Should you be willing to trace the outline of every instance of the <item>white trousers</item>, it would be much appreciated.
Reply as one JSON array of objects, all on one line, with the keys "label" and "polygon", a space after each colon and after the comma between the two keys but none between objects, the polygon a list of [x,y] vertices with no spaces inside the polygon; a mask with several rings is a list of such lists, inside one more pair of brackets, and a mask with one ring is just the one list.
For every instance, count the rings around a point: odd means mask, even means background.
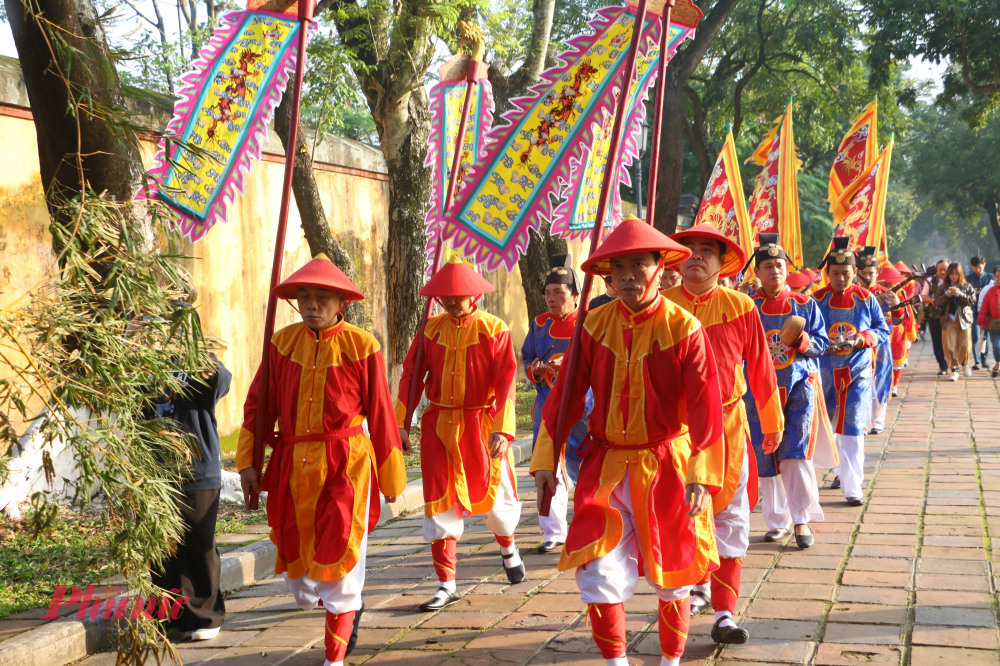
[{"label": "white trousers", "polygon": [[[505,456],[502,461],[500,479],[494,505],[484,516],[486,527],[496,535],[508,537],[513,536],[520,519],[522,503],[516,499],[508,460]],[[464,531],[464,522],[462,508],[456,504],[453,510],[433,516],[424,516],[423,524],[424,538],[429,542],[447,538],[460,538]]]},{"label": "white trousers", "polygon": [[[575,572],[576,582],[581,592],[581,598],[584,603],[623,603],[633,595],[638,584],[638,561],[639,545],[633,518],[628,471],[624,477],[613,490],[609,499],[610,506],[620,512],[623,522],[623,533],[618,545],[610,552],[578,567]],[[666,602],[677,601],[689,596],[690,587],[660,588],[646,576],[660,600]]]},{"label": "white trousers", "polygon": [[714,515],[714,521],[718,551],[720,558],[745,558],[749,546],[750,516],[749,499],[747,489],[749,474],[749,455],[745,449],[742,470],[736,491],[729,505],[722,511]]},{"label": "white trousers", "polygon": [[888,403],[882,404],[876,396],[873,401],[873,406],[871,416],[871,426],[876,429],[880,430],[884,430]]},{"label": "white trousers", "polygon": [[790,459],[779,462],[780,474],[774,477],[760,478],[763,517],[768,530],[788,529],[793,525],[807,524],[812,521],[824,521],[824,515],[819,504],[818,485],[812,461]]},{"label": "white trousers", "polygon": [[571,487],[566,486],[568,475],[561,473],[556,473],[557,488],[551,502],[549,516],[539,516],[538,520],[545,541],[565,542],[567,537],[568,529],[567,513]]},{"label": "white trousers", "polygon": [[837,473],[840,479],[843,496],[847,499],[862,498],[863,494],[862,486],[864,479],[864,435],[856,436],[839,434],[835,435],[840,452],[840,465],[837,469]]},{"label": "white trousers", "polygon": [[[368,538],[367,523],[361,543],[359,560],[349,573],[340,579],[325,582],[312,579],[307,576],[289,578],[288,573],[284,571],[283,576],[290,591],[300,609],[307,611],[315,609],[321,598],[324,608],[331,613],[340,614],[361,609],[362,605],[362,592],[365,580],[366,554]],[[368,493],[368,504],[365,515],[368,516],[371,498],[369,486]]]}]

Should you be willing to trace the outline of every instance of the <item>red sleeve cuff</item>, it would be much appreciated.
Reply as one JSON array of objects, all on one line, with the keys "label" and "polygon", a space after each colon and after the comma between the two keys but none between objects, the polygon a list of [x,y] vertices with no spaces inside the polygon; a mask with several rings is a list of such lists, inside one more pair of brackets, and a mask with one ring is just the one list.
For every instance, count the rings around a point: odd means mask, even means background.
[{"label": "red sleeve cuff", "polygon": [[868,348],[873,348],[877,346],[875,336],[869,331],[863,331],[859,333],[860,337],[864,340],[864,346]]},{"label": "red sleeve cuff", "polygon": [[807,333],[803,331],[800,336],[799,342],[797,346],[793,348],[796,351],[802,353],[806,352],[809,346],[810,340],[811,340]]}]

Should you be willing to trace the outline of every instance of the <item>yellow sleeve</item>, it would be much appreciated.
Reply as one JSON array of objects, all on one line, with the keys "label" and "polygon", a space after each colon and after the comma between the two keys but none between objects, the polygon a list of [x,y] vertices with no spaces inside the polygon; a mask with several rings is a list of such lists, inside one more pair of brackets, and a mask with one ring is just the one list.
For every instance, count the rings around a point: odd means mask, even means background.
[{"label": "yellow sleeve", "polygon": [[762,407],[759,401],[757,404],[762,433],[769,434],[783,432],[785,428],[785,421],[780,399],[780,395],[779,391],[774,391]]},{"label": "yellow sleeve", "polygon": [[385,497],[397,497],[404,491],[407,482],[403,455],[400,449],[393,447],[377,471],[379,488]]},{"label": "yellow sleeve", "polygon": [[254,434],[245,428],[241,428],[239,434],[236,455],[236,466],[239,471],[249,468],[253,466],[253,452]]},{"label": "yellow sleeve", "polygon": [[686,480],[686,485],[697,484],[708,486],[713,494],[722,489],[724,483],[726,454],[724,436],[720,436],[713,444],[691,456],[688,461]]},{"label": "yellow sleeve", "polygon": [[548,430],[546,423],[543,421],[540,426],[539,433],[533,448],[531,462],[529,471],[533,474],[537,471],[554,471],[554,454],[553,439]]}]

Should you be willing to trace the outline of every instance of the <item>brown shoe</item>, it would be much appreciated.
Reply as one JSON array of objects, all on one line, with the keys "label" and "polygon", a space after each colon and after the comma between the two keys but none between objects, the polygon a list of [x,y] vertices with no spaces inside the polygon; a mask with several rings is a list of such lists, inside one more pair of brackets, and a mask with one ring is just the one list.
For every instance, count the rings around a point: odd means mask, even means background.
[{"label": "brown shoe", "polygon": [[744,644],[748,642],[749,638],[749,634],[747,630],[737,627],[720,627],[721,620],[728,618],[722,618],[714,623],[711,633],[711,637],[714,642],[725,644]]}]

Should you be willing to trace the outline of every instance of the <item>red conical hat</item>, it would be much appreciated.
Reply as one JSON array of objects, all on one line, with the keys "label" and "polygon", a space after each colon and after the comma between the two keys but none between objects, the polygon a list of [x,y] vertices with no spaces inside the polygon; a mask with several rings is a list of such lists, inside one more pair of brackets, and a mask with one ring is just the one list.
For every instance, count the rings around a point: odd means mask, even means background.
[{"label": "red conical hat", "polygon": [[912,271],[904,262],[900,261],[895,264],[895,268],[901,273],[899,274],[907,275],[912,274]]},{"label": "red conical hat", "polygon": [[727,277],[734,276],[742,270],[747,263],[747,256],[743,249],[734,241],[711,225],[704,223],[670,235],[670,238],[680,243],[682,239],[695,237],[708,238],[725,244],[727,250],[722,256],[722,269],[718,277]]},{"label": "red conical hat", "polygon": [[878,271],[877,280],[880,282],[887,282],[891,284],[897,283],[902,281],[905,279],[901,273],[891,264],[886,264]]},{"label": "red conical hat", "polygon": [[805,287],[813,281],[813,276],[808,275],[806,271],[803,271],[798,273],[788,273],[786,280],[786,284],[793,289],[800,289]]},{"label": "red conical hat", "polygon": [[325,254],[321,253],[291,275],[274,289],[274,293],[278,298],[296,299],[297,287],[313,287],[326,289],[339,292],[349,301],[364,300],[364,296],[351,281]]},{"label": "red conical hat", "polygon": [[652,226],[633,216],[628,216],[607,237],[594,254],[581,264],[582,270],[593,275],[602,276],[611,274],[610,259],[617,256],[645,252],[660,252],[663,266],[675,264],[688,258],[691,254],[690,250],[678,244]]},{"label": "red conical hat", "polygon": [[494,291],[495,287],[487,280],[457,257],[453,257],[450,261],[440,268],[419,292],[422,296],[433,297],[454,297],[477,296]]}]

